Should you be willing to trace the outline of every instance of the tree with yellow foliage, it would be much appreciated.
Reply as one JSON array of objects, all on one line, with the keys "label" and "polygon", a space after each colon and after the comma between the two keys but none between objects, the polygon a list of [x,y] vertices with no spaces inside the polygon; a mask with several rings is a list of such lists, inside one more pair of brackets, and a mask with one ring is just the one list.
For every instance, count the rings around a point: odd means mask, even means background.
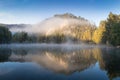
[{"label": "tree with yellow foliage", "polygon": [[105,41],[105,37],[104,33],[106,32],[106,27],[105,29],[106,23],[106,21],[101,21],[100,24],[99,28],[96,29],[93,35],[93,36],[92,40],[96,43],[98,44],[101,43],[105,43],[106,39]]}]

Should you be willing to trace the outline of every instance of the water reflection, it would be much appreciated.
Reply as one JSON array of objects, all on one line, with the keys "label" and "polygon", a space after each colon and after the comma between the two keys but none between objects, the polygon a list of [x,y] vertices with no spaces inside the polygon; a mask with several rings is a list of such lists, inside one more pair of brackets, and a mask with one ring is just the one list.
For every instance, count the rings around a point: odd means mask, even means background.
[{"label": "water reflection", "polygon": [[29,62],[36,63],[48,70],[53,71],[55,73],[63,74],[68,75],[73,74],[73,73],[78,71],[81,72],[85,70],[91,68],[89,67],[94,67],[96,63],[99,63],[100,69],[106,72],[107,73],[106,75],[110,78],[108,79],[113,79],[120,76],[120,62],[119,64],[120,58],[120,51],[119,49],[107,48],[89,48],[74,50],[65,50],[57,48],[53,50],[54,49],[46,49],[48,48],[42,49],[36,48],[32,49],[26,48],[11,48],[13,49],[7,48],[2,48],[4,49],[0,49],[0,62]]},{"label": "water reflection", "polygon": [[8,61],[9,57],[10,57],[12,52],[11,49],[7,48],[0,48],[0,62],[3,62]]},{"label": "water reflection", "polygon": [[107,50],[105,54],[103,54],[103,58],[102,56],[103,60],[102,64],[104,65],[99,65],[103,68],[102,69],[107,71],[107,74],[110,80],[112,80],[112,79],[120,76],[120,62],[119,64],[120,58],[120,50],[118,49],[112,49],[108,51]]}]

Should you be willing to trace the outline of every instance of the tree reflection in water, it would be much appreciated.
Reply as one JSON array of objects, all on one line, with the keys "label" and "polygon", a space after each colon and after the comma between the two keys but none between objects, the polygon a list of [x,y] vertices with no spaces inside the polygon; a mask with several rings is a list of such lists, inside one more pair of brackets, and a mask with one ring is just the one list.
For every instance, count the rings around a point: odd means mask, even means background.
[{"label": "tree reflection in water", "polygon": [[10,50],[12,49],[6,48],[0,48],[0,62],[3,62],[8,61],[12,51]]},{"label": "tree reflection in water", "polygon": [[9,61],[27,62],[34,62],[39,64],[47,69],[51,70],[57,73],[68,74],[72,74],[74,72],[79,71],[79,72],[84,70],[90,67],[95,65],[96,62],[99,62],[99,67],[100,65],[101,70],[105,70],[106,71],[109,78],[112,79],[120,76],[120,62],[119,64],[120,58],[120,49],[108,48],[89,48],[74,50],[65,50],[57,48],[53,50],[53,49],[35,49],[20,48],[16,49],[11,49],[5,48],[7,49],[0,49],[0,62]]}]

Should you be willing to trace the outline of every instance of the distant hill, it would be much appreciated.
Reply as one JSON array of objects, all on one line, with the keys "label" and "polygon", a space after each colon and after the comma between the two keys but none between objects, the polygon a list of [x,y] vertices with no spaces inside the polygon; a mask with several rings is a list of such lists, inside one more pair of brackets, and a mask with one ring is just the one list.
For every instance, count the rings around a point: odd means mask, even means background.
[{"label": "distant hill", "polygon": [[32,25],[28,24],[4,24],[0,23],[0,25],[6,26],[6,27],[10,29],[13,28],[24,28]]},{"label": "distant hill", "polygon": [[7,28],[23,28],[31,26],[30,24],[7,24],[7,26],[6,24]]},{"label": "distant hill", "polygon": [[21,31],[19,32],[23,31],[27,31],[26,32],[28,31],[24,29],[31,28],[33,26],[30,24],[4,24],[0,23],[0,25],[7,27],[9,29],[10,29],[11,32],[16,32]]},{"label": "distant hill", "polygon": [[53,35],[51,36],[55,35],[53,36],[63,35],[69,37],[67,36],[82,40],[88,40],[88,41],[92,39],[92,35],[96,27],[95,25],[86,19],[82,17],[73,15],[74,14],[68,13],[64,13],[66,14],[57,14],[52,17],[46,19],[34,25],[26,24],[3,24],[1,25],[6,25],[6,27],[10,29],[12,32],[16,32],[23,31],[30,33],[34,33],[41,34],[42,32],[42,36],[44,34],[45,36],[49,36]]},{"label": "distant hill", "polygon": [[[95,25],[91,23],[86,19],[83,18],[79,16],[78,17],[70,13],[66,13],[64,14],[57,14],[52,17],[49,18],[44,20],[41,22],[35,25],[36,27],[36,31],[39,32],[41,31],[46,33],[46,35],[49,35],[53,33],[53,35],[55,31],[56,33],[56,31],[62,33],[70,33],[71,31],[71,29],[79,27],[83,27],[87,29],[88,25],[90,27],[94,26],[95,28]],[[38,28],[40,29],[37,29]]]}]

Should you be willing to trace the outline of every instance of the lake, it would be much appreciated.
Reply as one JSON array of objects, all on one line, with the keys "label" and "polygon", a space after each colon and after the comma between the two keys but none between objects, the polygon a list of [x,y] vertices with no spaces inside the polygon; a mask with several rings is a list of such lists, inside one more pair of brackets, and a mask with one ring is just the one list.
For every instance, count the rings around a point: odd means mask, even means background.
[{"label": "lake", "polygon": [[59,44],[10,44],[8,45],[0,45],[0,80],[120,80],[120,49],[118,48],[114,48],[102,46],[86,45],[79,45]]}]

